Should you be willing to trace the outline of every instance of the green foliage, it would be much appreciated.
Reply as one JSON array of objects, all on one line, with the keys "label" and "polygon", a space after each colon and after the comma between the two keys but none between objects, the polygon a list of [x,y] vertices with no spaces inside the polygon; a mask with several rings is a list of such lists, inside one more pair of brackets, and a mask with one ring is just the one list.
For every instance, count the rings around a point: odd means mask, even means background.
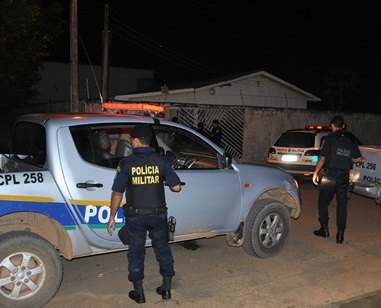
[{"label": "green foliage", "polygon": [[0,0],[0,91],[1,95],[0,102],[1,107],[9,107],[23,103],[35,96],[37,92],[34,87],[41,77],[39,73],[39,69],[43,58],[49,55],[49,48],[56,38],[61,34],[62,30],[63,20],[61,16],[62,8],[58,3],[53,3],[43,7],[40,0]]}]

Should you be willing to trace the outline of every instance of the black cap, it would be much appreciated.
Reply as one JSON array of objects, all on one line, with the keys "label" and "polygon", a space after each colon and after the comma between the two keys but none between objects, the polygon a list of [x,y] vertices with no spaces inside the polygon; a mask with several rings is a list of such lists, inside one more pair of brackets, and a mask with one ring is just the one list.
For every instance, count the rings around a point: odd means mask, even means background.
[{"label": "black cap", "polygon": [[334,124],[336,127],[341,128],[344,126],[344,118],[342,116],[338,115],[337,115],[333,117],[330,123],[330,124]]},{"label": "black cap", "polygon": [[134,138],[152,138],[152,132],[150,126],[146,124],[138,124],[134,126],[130,134],[131,137]]}]

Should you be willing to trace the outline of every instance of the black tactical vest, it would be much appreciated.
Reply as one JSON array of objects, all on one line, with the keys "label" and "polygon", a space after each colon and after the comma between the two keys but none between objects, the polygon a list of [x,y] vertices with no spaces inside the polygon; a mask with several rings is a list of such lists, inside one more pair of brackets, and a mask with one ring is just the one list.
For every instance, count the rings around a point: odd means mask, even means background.
[{"label": "black tactical vest", "polygon": [[327,165],[328,169],[332,169],[349,170],[351,169],[353,164],[352,160],[353,154],[353,143],[350,137],[343,132],[342,132],[337,135],[335,139],[332,143]]},{"label": "black tactical vest", "polygon": [[128,205],[138,209],[144,209],[161,207],[165,207],[165,196],[163,183],[164,179],[163,169],[164,171],[164,160],[162,156],[156,153],[149,153],[147,154],[143,153],[130,157],[133,159],[126,160],[128,173],[129,173],[129,182],[126,188],[126,200]]}]

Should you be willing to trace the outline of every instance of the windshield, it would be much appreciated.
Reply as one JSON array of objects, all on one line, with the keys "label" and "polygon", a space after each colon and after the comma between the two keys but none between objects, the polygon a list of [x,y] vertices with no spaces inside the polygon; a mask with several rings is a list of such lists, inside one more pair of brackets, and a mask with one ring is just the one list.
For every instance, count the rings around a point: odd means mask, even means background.
[{"label": "windshield", "polygon": [[275,142],[274,146],[283,147],[305,148],[307,148],[314,147],[315,139],[315,134],[313,133],[299,132],[287,132],[283,134],[282,134],[279,139]]}]

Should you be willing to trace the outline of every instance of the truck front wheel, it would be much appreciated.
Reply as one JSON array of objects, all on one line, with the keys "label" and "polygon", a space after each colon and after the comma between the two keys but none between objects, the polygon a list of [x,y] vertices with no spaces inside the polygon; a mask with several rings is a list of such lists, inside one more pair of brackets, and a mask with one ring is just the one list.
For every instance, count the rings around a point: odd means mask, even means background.
[{"label": "truck front wheel", "polygon": [[0,235],[0,307],[42,307],[54,297],[58,290],[61,284],[63,272],[61,259],[56,250],[51,244],[41,237],[37,235],[22,231],[15,231]]},{"label": "truck front wheel", "polygon": [[290,227],[290,215],[285,205],[275,200],[261,200],[255,204],[249,212],[245,223],[243,249],[250,255],[265,258],[271,257],[279,254],[284,247],[287,241]]}]

